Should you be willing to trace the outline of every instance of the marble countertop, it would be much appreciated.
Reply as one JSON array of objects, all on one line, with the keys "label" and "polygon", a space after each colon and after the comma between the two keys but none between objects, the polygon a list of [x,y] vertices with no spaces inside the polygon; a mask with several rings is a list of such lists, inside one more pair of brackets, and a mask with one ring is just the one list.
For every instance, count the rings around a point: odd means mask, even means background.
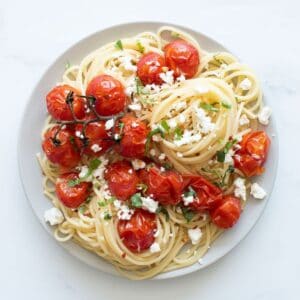
[{"label": "marble countertop", "polygon": [[[229,300],[299,299],[300,254],[299,226],[300,194],[298,169],[300,165],[300,157],[297,153],[300,146],[299,136],[300,82],[299,1],[286,0],[274,1],[239,1],[229,0],[195,1],[187,0],[183,2],[153,0],[147,4],[143,1],[113,1],[103,4],[99,1],[39,1],[29,0],[25,1],[1,0],[0,5],[0,42],[1,114],[1,169],[0,176],[2,214],[0,220],[1,235],[0,264],[1,299],[131,299],[215,299]],[[184,277],[162,281],[133,282],[101,273],[83,264],[63,251],[38,223],[24,195],[18,175],[16,147],[19,123],[28,97],[35,84],[48,65],[65,49],[88,34],[117,23],[128,22],[138,20],[153,20],[177,23],[193,28],[217,39],[253,67],[260,78],[277,122],[280,142],[280,159],[277,180],[268,206],[255,228],[241,244],[225,257],[206,269]]]}]

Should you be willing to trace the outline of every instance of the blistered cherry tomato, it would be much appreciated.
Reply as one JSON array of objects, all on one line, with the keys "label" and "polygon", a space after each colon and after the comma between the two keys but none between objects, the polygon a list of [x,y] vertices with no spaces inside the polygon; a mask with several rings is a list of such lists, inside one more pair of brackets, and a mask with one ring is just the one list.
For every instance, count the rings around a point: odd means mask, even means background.
[{"label": "blistered cherry tomato", "polygon": [[56,188],[56,193],[60,201],[66,206],[70,208],[76,208],[79,206],[86,200],[90,193],[90,191],[92,184],[89,182],[81,182],[75,185],[69,184],[74,180],[78,179],[78,174],[76,173],[68,173],[58,178],[55,186]]},{"label": "blistered cherry tomato", "polygon": [[89,83],[86,90],[86,95],[95,97],[95,108],[98,114],[105,116],[117,114],[124,110],[126,103],[126,97],[125,93],[124,88],[120,81],[109,75],[99,75],[92,79]]},{"label": "blistered cherry tomato", "polygon": [[84,99],[76,96],[80,94],[80,92],[74,88],[68,85],[61,85],[54,88],[47,94],[46,98],[47,108],[50,115],[55,119],[61,121],[68,121],[73,120],[73,116],[69,106],[66,101],[69,92],[74,92],[72,105],[75,117],[78,119],[84,118],[85,114],[84,103]]},{"label": "blistered cherry tomato", "polygon": [[124,127],[118,131],[121,137],[120,143],[116,150],[123,156],[129,158],[141,158],[145,155],[145,151],[146,141],[149,130],[144,122],[139,120],[139,119],[130,115],[127,115],[122,118],[118,127],[120,128],[120,123]]},{"label": "blistered cherry tomato", "polygon": [[193,202],[188,205],[195,211],[201,212],[205,210],[209,210],[213,209],[219,205],[222,201],[222,190],[213,184],[202,176],[198,175],[183,175],[184,180],[184,184],[186,188],[190,186],[196,192],[196,196]]},{"label": "blistered cherry tomato", "polygon": [[148,171],[144,170],[140,171],[139,176],[142,182],[147,185],[147,194],[150,195],[162,205],[175,205],[179,203],[181,199],[181,196],[183,188],[183,182],[182,178],[180,174],[174,171],[167,170],[167,171],[162,170],[155,166],[156,167],[151,167]]},{"label": "blistered cherry tomato", "polygon": [[98,121],[96,122],[89,123],[86,127],[85,131],[85,135],[87,139],[86,144],[78,135],[82,133],[83,125],[81,124],[77,124],[75,130],[76,136],[75,140],[78,147],[83,149],[83,153],[90,156],[98,156],[106,152],[114,143],[105,128],[105,121]]},{"label": "blistered cherry tomato", "polygon": [[264,131],[254,131],[245,135],[242,140],[240,144],[241,148],[235,153],[234,160],[234,166],[241,171],[248,177],[254,176],[262,174],[264,170],[263,165],[266,161],[269,148],[270,144],[270,139]]},{"label": "blistered cherry tomato", "polygon": [[137,192],[137,185],[139,181],[138,177],[135,171],[132,167],[130,163],[125,161],[118,161],[108,166],[108,167],[105,173],[105,179],[107,180],[109,189],[112,195],[116,196],[119,200],[126,200],[130,198],[134,194]]},{"label": "blistered cherry tomato", "polygon": [[165,60],[163,56],[157,53],[153,52],[149,52],[141,57],[137,64],[137,74],[140,79],[144,85],[149,84],[160,84],[163,82],[159,75],[163,72],[162,69],[165,65]]},{"label": "blistered cherry tomato", "polygon": [[157,228],[156,218],[155,214],[149,212],[141,209],[136,209],[130,220],[120,220],[117,226],[120,237],[126,247],[133,252],[140,252],[150,248],[155,239],[154,234]]},{"label": "blistered cherry tomato", "polygon": [[187,78],[192,78],[197,72],[200,62],[199,54],[197,50],[194,46],[187,42],[181,39],[178,39],[173,41],[166,45],[164,49],[165,53],[165,59],[167,67],[174,71],[174,76],[177,77],[183,74]]},{"label": "blistered cherry tomato", "polygon": [[80,160],[80,154],[78,149],[75,144],[74,137],[74,132],[68,128],[60,130],[55,139],[55,135],[59,128],[58,126],[54,126],[54,127],[47,131],[44,138],[42,145],[43,150],[48,158],[52,163],[60,165],[62,167],[69,169],[77,166]]},{"label": "blistered cherry tomato", "polygon": [[239,218],[241,213],[241,207],[240,200],[232,195],[229,195],[224,197],[221,205],[211,212],[211,218],[213,223],[219,227],[222,228],[226,229],[231,227],[235,225]]}]

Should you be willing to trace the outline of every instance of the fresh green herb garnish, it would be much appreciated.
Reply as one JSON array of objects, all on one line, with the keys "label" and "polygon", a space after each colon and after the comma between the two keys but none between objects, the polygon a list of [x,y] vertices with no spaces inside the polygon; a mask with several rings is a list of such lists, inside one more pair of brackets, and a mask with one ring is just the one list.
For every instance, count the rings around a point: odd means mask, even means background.
[{"label": "fresh green herb garnish", "polygon": [[204,109],[208,111],[217,112],[219,111],[219,109],[208,103],[206,103],[202,102],[201,104],[200,102],[200,106],[203,110]]},{"label": "fresh green herb garnish", "polygon": [[224,187],[225,183],[225,180],[227,176],[227,174],[232,174],[235,170],[235,169],[233,165],[230,165],[225,172],[220,183],[219,184],[220,187]]},{"label": "fresh green herb garnish", "polygon": [[88,208],[84,205],[81,205],[78,210],[80,210],[78,211],[82,214],[84,214],[87,209]]},{"label": "fresh green herb garnish", "polygon": [[107,205],[108,204],[104,201],[98,201],[97,205],[98,203],[98,206],[103,207]]},{"label": "fresh green herb garnish", "polygon": [[144,194],[147,190],[148,188],[148,186],[146,184],[140,183],[141,184],[137,184],[137,187],[140,191],[141,189]]},{"label": "fresh green herb garnish", "polygon": [[172,165],[171,165],[168,163],[164,163],[162,166],[167,170],[171,170],[172,169]]},{"label": "fresh green herb garnish", "polygon": [[196,193],[194,189],[190,186],[188,187],[188,191],[184,193],[184,196],[187,197],[191,196],[196,197],[197,194]]},{"label": "fresh green herb garnish", "polygon": [[144,86],[141,81],[138,77],[135,78],[136,88],[136,94],[141,95],[139,94],[143,94],[143,90]]},{"label": "fresh green herb garnish", "polygon": [[217,151],[217,160],[218,162],[222,162],[222,164],[225,160],[225,157],[228,152],[237,141],[237,139],[232,139],[234,140],[228,141],[225,145],[223,150],[221,150]]},{"label": "fresh green herb garnish", "polygon": [[156,211],[157,214],[162,213],[165,215],[166,221],[169,221],[169,214],[166,208],[162,206],[159,206]]},{"label": "fresh green herb garnish", "polygon": [[166,133],[168,133],[170,129],[170,127],[167,122],[166,120],[162,120],[160,124],[163,129]]},{"label": "fresh green herb garnish", "polygon": [[138,51],[142,53],[144,53],[145,49],[144,47],[138,39],[137,43]]},{"label": "fresh green herb garnish", "polygon": [[117,40],[115,44],[115,48],[120,50],[124,50],[123,49],[122,41],[121,40]]},{"label": "fresh green herb garnish", "polygon": [[224,108],[229,109],[231,108],[231,105],[227,103],[223,102],[221,103]]},{"label": "fresh green herb garnish", "polygon": [[86,180],[93,172],[93,171],[97,169],[101,163],[101,160],[97,159],[93,159],[89,164],[88,170],[87,174],[83,177],[81,178],[77,178],[73,180],[70,180],[68,181],[68,185],[71,187],[73,187],[77,185],[81,182]]},{"label": "fresh green herb garnish", "polygon": [[148,135],[147,136],[145,148],[146,155],[149,151],[150,145],[152,137],[157,134],[159,134],[163,137],[164,137],[164,133],[161,129],[161,128],[158,127],[154,129],[155,130],[150,131]]},{"label": "fresh green herb garnish", "polygon": [[143,203],[142,204],[141,194],[139,193],[134,194],[133,197],[132,195],[130,199],[131,201],[131,206],[137,208],[141,208]]},{"label": "fresh green herb garnish", "polygon": [[193,211],[186,207],[181,207],[182,211],[182,213],[185,219],[186,219],[188,223],[192,220],[195,215],[195,211],[194,213]]},{"label": "fresh green herb garnish", "polygon": [[182,139],[183,134],[183,130],[179,127],[177,127],[174,132],[174,138],[175,140],[179,140]]},{"label": "fresh green herb garnish", "polygon": [[117,198],[113,196],[107,199],[107,203],[113,203],[116,199]]},{"label": "fresh green herb garnish", "polygon": [[104,213],[104,220],[110,220],[112,218],[111,214],[107,211],[105,212]]}]

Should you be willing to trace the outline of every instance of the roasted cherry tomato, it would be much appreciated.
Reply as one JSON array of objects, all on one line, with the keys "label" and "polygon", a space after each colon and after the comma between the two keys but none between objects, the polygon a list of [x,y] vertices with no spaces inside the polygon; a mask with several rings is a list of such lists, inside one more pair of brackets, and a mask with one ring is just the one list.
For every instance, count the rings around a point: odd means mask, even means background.
[{"label": "roasted cherry tomato", "polygon": [[183,74],[187,78],[192,78],[197,72],[200,62],[199,54],[197,50],[194,46],[187,42],[181,39],[178,39],[173,41],[166,45],[164,49],[165,53],[165,59],[167,67],[174,71],[174,76],[177,77]]},{"label": "roasted cherry tomato", "polygon": [[81,182],[73,186],[69,183],[79,178],[77,173],[69,173],[62,176],[57,179],[55,187],[56,187],[56,193],[60,201],[66,206],[70,208],[76,208],[82,204],[87,198],[89,196],[92,185],[90,182]]},{"label": "roasted cherry tomato", "polygon": [[95,99],[95,108],[98,114],[105,116],[117,114],[124,110],[126,103],[126,97],[125,93],[124,88],[120,81],[109,75],[99,75],[92,79],[89,83],[87,87],[86,94],[88,96],[93,96]]},{"label": "roasted cherry tomato", "polygon": [[[130,158],[141,158],[145,155],[145,151],[146,141],[149,130],[146,124],[135,117],[129,115],[125,115],[121,120],[118,127],[119,127],[119,132],[121,139],[119,145],[116,149],[122,156]],[[122,123],[123,129],[120,125]]]},{"label": "roasted cherry tomato", "polygon": [[55,135],[60,127],[55,126],[47,131],[45,135],[44,140],[42,144],[43,151],[44,151],[47,157],[52,163],[60,165],[62,167],[69,169],[77,166],[80,160],[80,154],[78,149],[74,143],[74,132],[67,128],[65,129],[61,129],[55,138]]},{"label": "roasted cherry tomato", "polygon": [[120,220],[117,226],[120,237],[126,247],[133,252],[140,252],[147,249],[151,246],[155,239],[154,237],[154,233],[157,228],[156,218],[155,214],[149,212],[141,209],[136,209],[130,220]]},{"label": "roasted cherry tomato", "polygon": [[192,203],[189,204],[189,207],[196,211],[201,212],[205,210],[209,210],[213,209],[219,205],[222,201],[222,190],[203,177],[199,175],[183,175],[184,180],[184,184],[186,188],[190,186],[196,192],[197,196]]},{"label": "roasted cherry tomato", "polygon": [[151,168],[147,171],[142,169],[139,174],[141,181],[147,185],[147,194],[150,195],[162,205],[175,205],[179,203],[181,199],[181,196],[183,188],[183,180],[180,174],[174,171],[163,171],[156,166]]},{"label": "roasted cherry tomato", "polygon": [[236,224],[240,216],[241,212],[241,207],[240,200],[232,195],[229,195],[224,197],[221,205],[211,212],[211,218],[213,223],[219,227],[222,228],[226,229],[231,227]]},{"label": "roasted cherry tomato", "polygon": [[139,179],[135,171],[132,167],[130,163],[125,161],[118,161],[108,166],[107,170],[105,172],[105,179],[107,180],[109,189],[112,194],[121,200],[127,200],[131,196],[137,192],[137,186]]},{"label": "roasted cherry tomato", "polygon": [[162,80],[159,75],[163,72],[162,69],[165,65],[165,61],[164,57],[157,53],[153,52],[149,52],[141,57],[137,64],[137,74],[140,79],[144,85],[149,84],[162,84]]},{"label": "roasted cherry tomato", "polygon": [[264,170],[263,165],[266,161],[269,148],[270,144],[270,139],[264,131],[254,131],[245,135],[242,140],[240,144],[241,148],[235,154],[234,159],[234,163],[235,167],[244,173],[248,177],[254,176],[262,174]]},{"label": "roasted cherry tomato", "polygon": [[50,115],[55,119],[61,121],[69,121],[74,119],[71,111],[66,101],[69,92],[74,92],[72,105],[75,117],[78,119],[82,119],[85,115],[85,111],[84,107],[85,99],[75,96],[80,94],[80,92],[74,88],[68,85],[62,85],[54,88],[47,94],[46,98],[47,108]]},{"label": "roasted cherry tomato", "polygon": [[85,129],[85,135],[87,139],[85,142],[82,138],[78,135],[82,133],[83,125],[81,124],[77,124],[75,129],[75,133],[76,137],[75,140],[78,147],[83,149],[83,153],[92,156],[98,156],[106,152],[114,143],[108,133],[105,129],[105,121],[99,121],[93,122],[88,124]]}]

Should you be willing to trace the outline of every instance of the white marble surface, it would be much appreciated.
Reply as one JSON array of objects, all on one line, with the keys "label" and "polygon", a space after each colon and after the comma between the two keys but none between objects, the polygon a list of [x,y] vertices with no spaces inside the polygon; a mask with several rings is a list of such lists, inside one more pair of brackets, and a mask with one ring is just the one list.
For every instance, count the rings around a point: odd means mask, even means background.
[{"label": "white marble surface", "polygon": [[[300,165],[299,151],[300,147],[299,136],[300,82],[299,1],[249,1],[220,0],[200,1],[151,1],[147,4],[143,1],[80,1],[28,1],[0,0],[0,12],[1,145],[0,149],[1,165],[0,179],[1,197],[0,295],[1,299],[139,299],[242,299],[247,300],[260,299],[299,299],[300,256],[299,223],[300,195],[298,170]],[[35,218],[24,196],[18,175],[16,156],[17,130],[24,106],[31,90],[47,66],[67,47],[88,34],[113,24],[136,20],[153,20],[168,21],[188,26],[205,33],[224,43],[255,69],[262,81],[265,93],[273,108],[279,132],[280,143],[280,162],[275,189],[265,212],[255,228],[241,244],[223,259],[206,269],[181,278],[163,281],[132,282],[103,274],[84,265],[64,252],[44,231]]]}]

